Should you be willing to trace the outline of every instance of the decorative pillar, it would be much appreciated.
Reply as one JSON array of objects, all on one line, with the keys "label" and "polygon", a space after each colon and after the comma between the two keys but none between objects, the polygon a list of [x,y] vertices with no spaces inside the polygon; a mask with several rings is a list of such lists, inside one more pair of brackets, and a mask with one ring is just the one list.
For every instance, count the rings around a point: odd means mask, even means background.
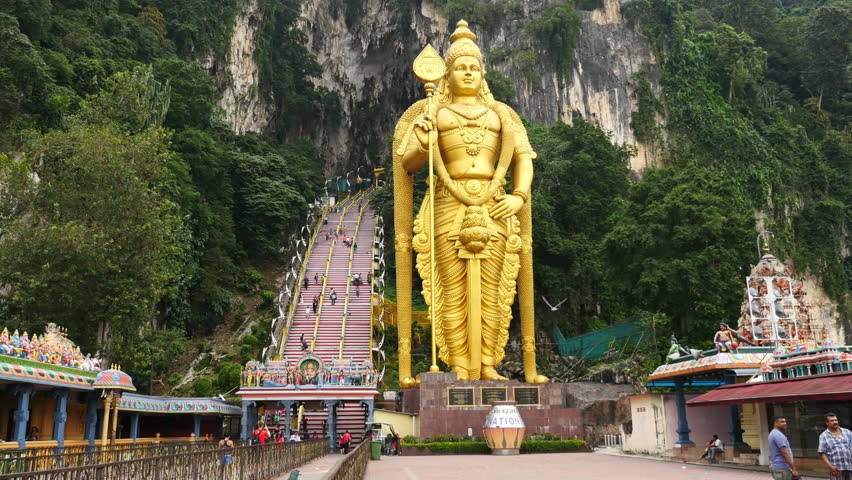
[{"label": "decorative pillar", "polygon": [[59,389],[54,391],[54,396],[56,400],[56,405],[54,415],[53,435],[52,439],[58,442],[57,449],[57,453],[60,453],[64,446],[64,441],[65,427],[67,419],[67,408],[69,396],[69,391],[66,389]]},{"label": "decorative pillar", "polygon": [[196,441],[199,441],[201,437],[201,422],[202,418],[201,415],[194,415],[193,419],[194,421],[194,432]]},{"label": "decorative pillar", "polygon": [[366,424],[372,424],[374,420],[374,402],[373,398],[368,400],[361,400],[360,404],[367,407],[367,413]]},{"label": "decorative pillar", "polygon": [[26,430],[30,415],[29,410],[30,399],[33,392],[33,386],[30,384],[18,384],[13,387],[13,392],[18,396],[17,408],[14,412],[14,430],[13,439],[18,442],[20,449],[26,448]]},{"label": "decorative pillar", "polygon": [[253,401],[243,400],[242,405],[241,431],[240,436],[241,441],[246,442],[250,439],[250,433],[252,430],[250,427],[250,410],[254,403]]},{"label": "decorative pillar", "polygon": [[94,447],[96,434],[97,420],[97,414],[98,398],[96,394],[89,394],[87,403],[87,407],[85,419],[84,435],[84,439],[88,441],[90,447]]},{"label": "decorative pillar", "polygon": [[675,444],[681,446],[694,444],[689,437],[690,430],[688,424],[686,413],[686,405],[683,388],[684,384],[684,380],[683,377],[676,377],[674,381],[675,383],[675,395],[678,418],[678,425],[677,432],[679,436]]},{"label": "decorative pillar", "polygon": [[284,407],[285,415],[285,441],[289,441],[289,438],[291,434],[292,414],[292,409],[295,402],[293,401],[280,401],[279,404]]},{"label": "decorative pillar", "polygon": [[118,412],[120,404],[120,394],[113,394],[113,406],[112,419],[110,439],[111,443],[115,443],[118,420]]},{"label": "decorative pillar", "polygon": [[336,407],[340,402],[336,400],[324,400],[323,403],[328,409],[327,418],[327,435],[329,439],[330,452],[335,452],[337,447],[336,436]]},{"label": "decorative pillar", "polygon": [[108,444],[109,436],[110,408],[113,400],[112,394],[107,394],[104,400],[104,408],[103,415],[102,428],[101,441],[103,446],[106,446]]},{"label": "decorative pillar", "polygon": [[139,433],[140,413],[135,412],[131,414],[130,429],[130,437],[132,440],[133,445],[137,445],[136,444]]},{"label": "decorative pillar", "polygon": [[[729,405],[729,435],[730,440],[726,445],[734,447],[742,447],[747,445],[743,440],[742,435],[744,431],[741,426],[740,405]],[[736,380],[736,375],[732,372],[726,372],[724,379],[726,384],[734,384]]]}]

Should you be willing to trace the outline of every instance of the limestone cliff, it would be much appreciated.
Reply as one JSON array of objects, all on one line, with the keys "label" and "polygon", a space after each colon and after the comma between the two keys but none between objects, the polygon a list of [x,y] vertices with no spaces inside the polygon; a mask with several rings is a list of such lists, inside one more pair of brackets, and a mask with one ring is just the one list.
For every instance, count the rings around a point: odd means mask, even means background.
[{"label": "limestone cliff", "polygon": [[[364,0],[357,15],[350,18],[327,2],[302,2],[297,27],[308,35],[308,47],[322,67],[322,75],[315,80],[316,85],[338,93],[342,108],[342,120],[337,128],[306,129],[325,154],[327,173],[387,162],[388,137],[398,117],[408,105],[422,97],[422,88],[411,72],[412,61],[426,43],[431,43],[440,50],[446,49],[452,27],[444,13],[429,0],[407,3],[391,0]],[[561,82],[547,61],[538,62],[533,75],[521,71],[511,60],[489,61],[490,53],[513,48],[540,48],[523,31],[524,24],[547,7],[548,0],[523,0],[497,18],[493,25],[471,25],[484,49],[488,69],[504,73],[518,90],[513,103],[521,114],[534,122],[570,121],[578,116],[591,120],[612,133],[613,142],[637,145],[637,153],[632,162],[633,169],[639,172],[653,163],[653,156],[645,146],[636,144],[630,125],[631,112],[637,108],[630,75],[644,66],[651,66],[652,81],[659,77],[654,71],[655,60],[647,41],[636,29],[625,24],[619,11],[622,0],[603,0],[603,8],[581,12],[582,27],[577,39],[571,75]],[[270,126],[271,100],[262,97],[255,54],[258,32],[264,19],[258,0],[246,0],[235,22],[234,32],[226,58],[209,57],[204,64],[215,77],[221,94],[219,105],[226,121],[236,133],[262,132]],[[539,51],[543,60],[548,52]]]},{"label": "limestone cliff", "polygon": [[[388,135],[401,112],[411,103],[422,96],[421,87],[411,72],[412,61],[426,43],[431,43],[440,50],[446,49],[452,28],[445,15],[428,0],[408,12],[399,10],[398,3],[390,0],[364,0],[362,16],[348,26],[343,15],[330,9],[322,2],[303,2],[298,27],[309,35],[309,47],[323,67],[323,74],[316,84],[339,93],[343,102],[344,119],[338,130],[316,132],[315,139],[329,155],[328,170],[384,162],[388,157],[385,147]],[[603,8],[582,12],[582,27],[577,39],[571,76],[562,83],[546,61],[538,62],[534,76],[526,75],[509,60],[489,63],[489,53],[510,48],[537,48],[523,31],[524,24],[547,6],[547,0],[525,0],[510,12],[505,13],[492,25],[472,25],[486,56],[486,67],[508,76],[518,92],[513,102],[522,115],[535,122],[569,121],[578,116],[593,121],[612,134],[613,142],[637,145],[638,153],[632,161],[633,170],[640,171],[654,163],[648,148],[637,144],[630,126],[631,114],[637,105],[630,76],[644,66],[651,67],[652,80],[659,78],[654,71],[655,60],[647,40],[634,28],[625,24],[620,13],[621,0],[603,0]],[[540,58],[546,58],[548,52],[540,52]],[[359,123],[366,118],[370,125]]]},{"label": "limestone cliff", "polygon": [[223,60],[211,54],[202,63],[214,78],[220,97],[217,103],[223,114],[224,120],[235,133],[262,132],[269,126],[271,115],[271,103],[260,94],[258,66],[255,56],[258,34],[263,21],[263,14],[258,0],[246,0],[237,16],[227,55]]}]

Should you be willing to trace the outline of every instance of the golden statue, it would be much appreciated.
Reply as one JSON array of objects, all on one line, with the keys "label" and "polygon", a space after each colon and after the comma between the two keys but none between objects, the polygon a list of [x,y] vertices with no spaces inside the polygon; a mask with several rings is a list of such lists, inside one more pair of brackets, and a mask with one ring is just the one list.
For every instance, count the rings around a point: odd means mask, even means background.
[{"label": "golden statue", "polygon": [[[517,283],[519,292],[525,381],[544,384],[549,379],[536,373],[531,236],[532,226],[530,199],[534,154],[520,118],[510,107],[494,100],[485,81],[482,55],[465,20],[458,23],[446,55],[446,66],[429,45],[415,62],[415,72],[426,85],[428,99],[415,103],[401,117],[394,132],[394,180],[400,374],[400,386],[409,387],[416,383],[411,374],[411,249],[417,253],[417,269],[423,281],[423,292],[433,320],[433,356],[436,343],[440,358],[463,380],[502,380],[495,367],[503,359]],[[413,173],[422,168],[433,155],[435,176],[429,176],[436,189],[429,188],[416,220],[412,221]],[[432,108],[433,81],[440,80],[436,107]],[[512,192],[507,195],[504,186],[511,168]]]}]

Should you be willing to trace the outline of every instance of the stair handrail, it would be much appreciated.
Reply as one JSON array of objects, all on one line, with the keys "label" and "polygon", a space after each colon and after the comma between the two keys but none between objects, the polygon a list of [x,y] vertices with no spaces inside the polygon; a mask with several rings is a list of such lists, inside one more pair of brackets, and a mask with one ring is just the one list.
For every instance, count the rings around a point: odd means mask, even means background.
[{"label": "stair handrail", "polygon": [[373,300],[375,293],[375,280],[376,266],[375,264],[376,252],[379,247],[377,246],[379,227],[378,219],[382,217],[377,215],[377,221],[375,227],[374,226],[373,239],[371,245],[370,274],[371,281],[370,282],[370,310],[371,314],[370,325],[370,363],[375,366],[376,364],[373,355],[374,342],[373,333]]},{"label": "stair handrail", "polygon": [[352,245],[350,245],[346,290],[346,294],[344,304],[344,308],[341,323],[341,330],[339,346],[339,352],[338,359],[342,359],[344,355],[342,355],[344,346],[346,325],[349,313],[348,310],[348,305],[350,297],[349,293],[351,285],[352,265],[354,257],[354,246],[357,242],[358,233],[360,229],[360,223],[363,217],[363,213],[369,204],[369,198],[367,198],[360,209],[353,237]]},{"label": "stair handrail", "polygon": [[278,357],[282,355],[293,320],[295,313],[295,305],[299,303],[302,285],[306,271],[308,260],[324,220],[329,212],[327,203],[323,208],[316,224],[309,243],[304,255],[304,260],[301,262],[299,274],[294,289],[294,293],[290,300],[288,307],[288,314],[286,323],[281,334],[281,341],[278,347]]},{"label": "stair handrail", "polygon": [[[337,242],[337,238],[333,238],[326,262],[326,268],[323,280],[318,307],[315,317],[315,322],[314,329],[311,341],[310,350],[314,352],[321,316],[322,308],[324,304],[325,295],[330,267],[331,259]],[[354,199],[358,197],[362,192],[360,192],[353,197],[346,198],[347,200],[352,199],[351,205],[344,205],[342,208],[341,214],[338,220],[337,229],[339,229],[342,224],[346,214],[354,203]]]}]

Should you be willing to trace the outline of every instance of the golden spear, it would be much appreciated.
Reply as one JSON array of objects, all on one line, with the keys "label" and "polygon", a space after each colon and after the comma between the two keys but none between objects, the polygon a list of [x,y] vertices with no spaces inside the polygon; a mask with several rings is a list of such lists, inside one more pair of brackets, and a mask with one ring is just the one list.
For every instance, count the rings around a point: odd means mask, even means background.
[{"label": "golden spear", "polygon": [[[432,363],[429,372],[440,372],[437,363],[435,327],[436,326],[435,309],[435,235],[434,227],[435,223],[435,212],[434,208],[435,186],[433,150],[435,127],[429,130],[428,160],[429,170],[429,207],[430,221],[429,226],[430,232],[429,236],[430,248],[430,311]],[[445,63],[436,50],[429,43],[421,52],[415,60],[413,66],[414,73],[420,81],[424,83],[427,100],[427,116],[433,118],[433,98],[435,87],[435,82],[439,81],[444,76],[446,69]]]}]

